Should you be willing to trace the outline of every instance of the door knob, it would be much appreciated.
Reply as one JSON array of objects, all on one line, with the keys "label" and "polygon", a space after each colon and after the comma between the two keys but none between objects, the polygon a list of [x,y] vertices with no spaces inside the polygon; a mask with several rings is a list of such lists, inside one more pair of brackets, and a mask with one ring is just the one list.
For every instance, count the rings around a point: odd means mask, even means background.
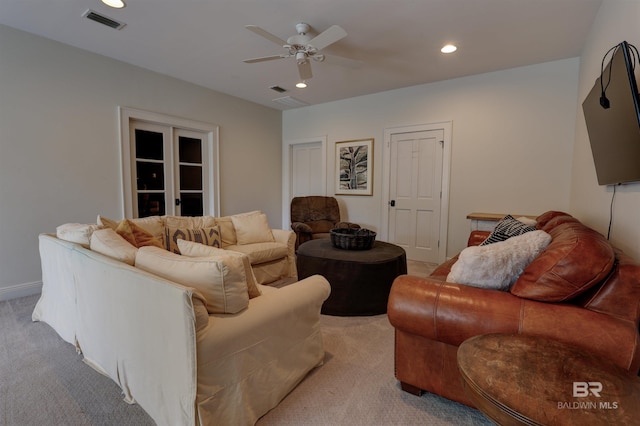
[{"label": "door knob", "polygon": [[389,203],[390,206],[393,207],[395,206],[395,200],[391,200]]}]

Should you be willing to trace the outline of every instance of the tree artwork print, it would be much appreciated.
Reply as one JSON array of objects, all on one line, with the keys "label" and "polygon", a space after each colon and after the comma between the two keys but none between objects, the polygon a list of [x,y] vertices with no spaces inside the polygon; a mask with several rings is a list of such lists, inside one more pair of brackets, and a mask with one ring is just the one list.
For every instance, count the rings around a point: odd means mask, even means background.
[{"label": "tree artwork print", "polygon": [[372,148],[372,140],[364,140],[360,141],[337,142],[337,169],[338,178],[336,186],[336,194],[371,195],[371,176],[370,163]]},{"label": "tree artwork print", "polygon": [[341,189],[366,189],[367,185],[367,166],[368,150],[366,146],[360,145],[362,146],[342,148],[340,156],[340,175]]}]

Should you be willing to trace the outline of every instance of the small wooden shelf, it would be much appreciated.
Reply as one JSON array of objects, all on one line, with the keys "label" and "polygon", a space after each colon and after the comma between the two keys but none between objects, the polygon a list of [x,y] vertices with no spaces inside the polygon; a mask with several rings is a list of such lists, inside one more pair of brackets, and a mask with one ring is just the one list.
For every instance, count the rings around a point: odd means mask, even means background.
[{"label": "small wooden shelf", "polygon": [[[472,220],[493,221],[497,222],[507,215],[505,214],[487,213],[476,212],[468,214],[466,218]],[[537,216],[533,215],[512,215],[514,218],[523,217],[523,216],[532,219],[536,219]]]},{"label": "small wooden shelf", "polygon": [[[474,212],[467,215],[466,218],[471,220],[471,230],[479,230],[490,231],[494,228],[496,223],[506,216],[506,214],[492,213]],[[537,216],[533,215],[516,215],[512,214],[513,218],[524,217],[522,216],[532,219],[536,219]]]},{"label": "small wooden shelf", "polygon": [[492,221],[496,221],[496,222],[503,218],[503,217],[507,215],[504,214],[486,213],[475,212],[473,213],[468,214],[466,218],[471,220]]}]

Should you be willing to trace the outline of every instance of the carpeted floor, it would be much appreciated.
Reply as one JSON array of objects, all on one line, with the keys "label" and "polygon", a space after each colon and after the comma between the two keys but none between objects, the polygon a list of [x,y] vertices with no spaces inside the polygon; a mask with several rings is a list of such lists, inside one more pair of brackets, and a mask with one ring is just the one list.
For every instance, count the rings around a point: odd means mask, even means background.
[{"label": "carpeted floor", "polygon": [[[322,316],[322,327],[326,353],[325,364],[314,370],[274,409],[258,421],[257,426],[353,425],[492,425],[479,411],[431,394],[416,397],[401,391],[393,374],[393,329],[384,315],[369,317],[344,317]],[[140,406],[125,404],[117,384],[84,364],[72,345],[65,342],[45,323],[31,321],[31,313],[39,296],[30,296],[0,303],[0,425],[17,426],[52,424],[67,425],[145,425],[154,423]]]},{"label": "carpeted floor", "polygon": [[140,406],[127,404],[122,399],[120,388],[110,379],[98,373],[83,362],[81,356],[77,354],[74,346],[62,340],[52,328],[44,323],[31,321],[31,313],[40,295],[0,302],[0,426],[60,425],[153,425],[154,423]]},{"label": "carpeted floor", "polygon": [[260,419],[256,426],[304,425],[314,426],[337,425],[430,425],[493,425],[486,417],[476,410],[429,393],[419,397],[403,392],[394,377],[393,356],[394,333],[386,315],[367,317],[336,317],[323,315],[321,320],[326,353],[324,365],[316,369],[275,408]]}]

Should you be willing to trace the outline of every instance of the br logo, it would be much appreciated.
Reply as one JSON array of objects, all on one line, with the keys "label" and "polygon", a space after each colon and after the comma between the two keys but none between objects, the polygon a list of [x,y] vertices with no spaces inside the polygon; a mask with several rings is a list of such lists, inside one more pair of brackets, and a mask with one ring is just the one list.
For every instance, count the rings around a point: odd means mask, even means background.
[{"label": "br logo", "polygon": [[601,382],[573,382],[573,397],[586,397],[590,395],[590,394],[596,397],[600,397],[600,393],[603,387]]}]

